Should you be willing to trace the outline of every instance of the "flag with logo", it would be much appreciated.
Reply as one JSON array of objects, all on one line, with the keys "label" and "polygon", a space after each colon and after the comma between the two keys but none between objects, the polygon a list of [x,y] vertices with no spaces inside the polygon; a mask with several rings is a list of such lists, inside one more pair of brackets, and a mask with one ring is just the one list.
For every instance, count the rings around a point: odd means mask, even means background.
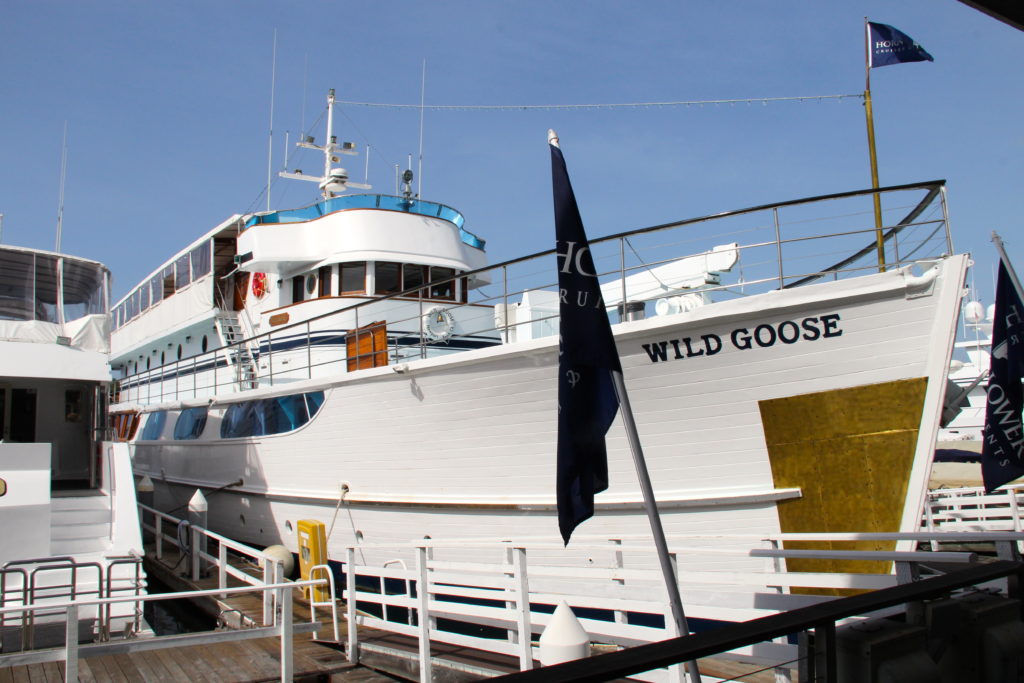
[{"label": "flag with logo", "polygon": [[548,131],[551,155],[560,302],[560,344],[558,390],[557,499],[560,532],[567,545],[574,528],[594,514],[594,495],[608,487],[608,472],[605,436],[620,406],[610,372],[622,372],[592,257],[558,140],[553,131]]},{"label": "flag with logo", "polygon": [[919,44],[904,33],[893,27],[882,23],[869,22],[869,66],[878,67],[906,62],[927,61],[934,61],[933,57]]},{"label": "flag with logo", "polygon": [[990,359],[990,372],[987,389],[986,418],[983,436],[982,461],[983,481],[987,492],[1024,475],[1024,432],[1022,428],[1022,409],[1024,405],[1024,393],[1021,382],[1024,375],[1024,306],[1005,265],[1001,260],[998,275]]}]

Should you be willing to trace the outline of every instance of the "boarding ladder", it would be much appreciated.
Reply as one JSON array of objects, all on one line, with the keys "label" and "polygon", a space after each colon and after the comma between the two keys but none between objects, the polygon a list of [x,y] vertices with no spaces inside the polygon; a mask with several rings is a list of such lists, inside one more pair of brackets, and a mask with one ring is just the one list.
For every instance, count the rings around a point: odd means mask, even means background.
[{"label": "boarding ladder", "polygon": [[249,344],[245,340],[241,321],[236,313],[221,311],[215,316],[215,325],[222,344],[227,350],[228,365],[234,369],[234,380],[239,390],[256,388],[258,384],[256,362]]}]

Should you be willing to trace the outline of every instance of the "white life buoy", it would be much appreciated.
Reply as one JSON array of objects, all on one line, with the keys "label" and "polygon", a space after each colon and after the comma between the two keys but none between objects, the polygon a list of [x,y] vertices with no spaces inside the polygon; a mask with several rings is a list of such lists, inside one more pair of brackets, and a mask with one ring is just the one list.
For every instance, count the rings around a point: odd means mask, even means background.
[{"label": "white life buoy", "polygon": [[430,341],[447,341],[452,335],[454,328],[454,318],[452,312],[447,308],[440,306],[435,306],[425,313],[423,319],[423,326],[424,334]]}]

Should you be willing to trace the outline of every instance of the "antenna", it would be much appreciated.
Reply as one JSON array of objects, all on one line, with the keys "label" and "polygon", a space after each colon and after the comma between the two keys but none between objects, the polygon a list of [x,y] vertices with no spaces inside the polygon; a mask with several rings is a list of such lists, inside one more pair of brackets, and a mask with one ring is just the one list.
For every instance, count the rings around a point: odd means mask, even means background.
[{"label": "antenna", "polygon": [[422,65],[421,91],[420,114],[419,157],[417,175],[419,176],[417,197],[422,197],[422,174],[423,152],[424,126],[424,116],[426,61],[424,58]]},{"label": "antenna", "polygon": [[272,169],[272,153],[273,131],[274,105],[274,100],[276,81],[276,58],[277,36],[277,30],[275,27],[273,37],[272,64],[270,103],[269,132],[268,137],[268,153],[267,174],[266,197],[266,208],[268,212],[271,210],[271,191]]},{"label": "antenna", "polygon": [[0,213],[0,243],[2,243],[3,223],[4,214]]},{"label": "antenna", "polygon": [[65,120],[60,170],[58,211],[57,218],[56,243],[55,252],[61,253],[62,227],[62,221],[64,205],[65,180],[67,165],[67,148],[68,124]]},{"label": "antenna", "polygon": [[333,133],[333,112],[335,101],[335,91],[332,87],[328,92],[327,103],[327,139],[325,144],[317,145],[313,137],[305,134],[295,145],[299,147],[321,151],[324,156],[323,176],[308,175],[297,169],[293,172],[282,171],[277,174],[281,177],[318,182],[323,198],[328,199],[342,193],[350,187],[365,189],[373,189],[368,184],[349,182],[347,169],[331,166],[340,161],[340,155],[357,155],[355,143],[349,142],[338,143],[337,138]]}]

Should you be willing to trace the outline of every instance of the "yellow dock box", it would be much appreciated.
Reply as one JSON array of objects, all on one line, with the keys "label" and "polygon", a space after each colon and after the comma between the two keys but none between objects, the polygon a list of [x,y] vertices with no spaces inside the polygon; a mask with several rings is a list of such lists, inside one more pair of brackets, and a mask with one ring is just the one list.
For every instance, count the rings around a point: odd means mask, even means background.
[{"label": "yellow dock box", "polygon": [[[310,579],[311,569],[315,566],[328,564],[327,542],[326,538],[325,525],[317,520],[298,520],[296,525],[298,540],[300,576],[302,580]],[[330,592],[328,586],[312,588],[314,592],[313,600],[317,602],[330,600]],[[321,571],[318,575],[311,578],[324,578]],[[307,588],[307,598],[309,593]]]}]

